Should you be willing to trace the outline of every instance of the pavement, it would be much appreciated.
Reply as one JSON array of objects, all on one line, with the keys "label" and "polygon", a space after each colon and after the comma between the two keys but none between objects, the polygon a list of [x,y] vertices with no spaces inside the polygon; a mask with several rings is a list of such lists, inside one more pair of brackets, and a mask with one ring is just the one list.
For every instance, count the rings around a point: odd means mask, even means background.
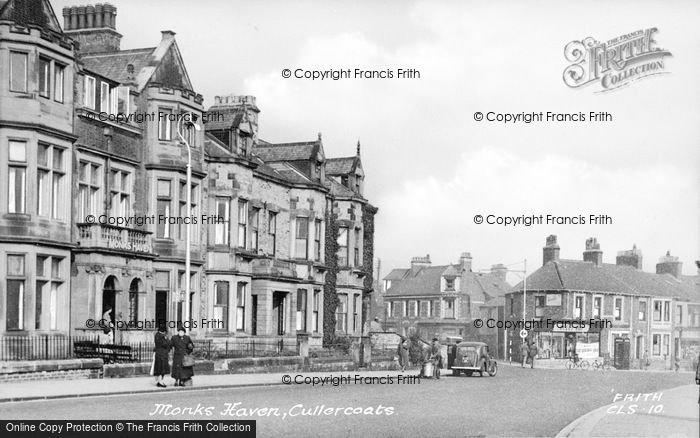
[{"label": "pavement", "polygon": [[654,393],[649,397],[634,395],[630,395],[631,400],[621,400],[597,409],[579,418],[560,431],[556,438],[602,437],[700,437],[700,404],[698,400],[700,388],[696,385],[686,385],[676,388]]},{"label": "pavement", "polygon": [[[126,395],[155,392],[205,390],[232,387],[267,386],[284,384],[282,380],[284,376],[301,374],[305,376],[327,376],[334,373],[324,372],[311,372],[291,371],[287,373],[198,375],[193,378],[193,386],[187,387],[173,387],[174,380],[168,377],[165,378],[166,388],[155,387],[155,379],[151,376],[124,378],[90,379],[35,381],[26,381],[14,383],[1,383],[0,388],[0,403],[26,401],[113,395]],[[401,374],[397,372],[377,371],[352,372],[370,376],[385,376],[389,374]]]}]

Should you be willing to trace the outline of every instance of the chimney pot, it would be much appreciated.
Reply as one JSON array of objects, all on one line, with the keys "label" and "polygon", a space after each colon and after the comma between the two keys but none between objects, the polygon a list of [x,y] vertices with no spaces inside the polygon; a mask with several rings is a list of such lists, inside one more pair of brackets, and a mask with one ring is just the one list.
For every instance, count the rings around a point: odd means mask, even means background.
[{"label": "chimney pot", "polygon": [[89,4],[86,8],[86,28],[93,28],[94,26],[94,14],[95,10],[94,6],[90,5]]},{"label": "chimney pot", "polygon": [[176,33],[170,30],[163,30],[162,32],[161,30],[162,38],[163,40],[172,39],[173,39],[176,34]]},{"label": "chimney pot", "polygon": [[77,8],[78,20],[78,29],[84,29],[85,27],[85,19],[86,7],[84,6],[80,6]]},{"label": "chimney pot", "polygon": [[64,30],[70,30],[70,14],[71,8],[69,7],[64,7],[62,10],[62,14],[64,18]]}]

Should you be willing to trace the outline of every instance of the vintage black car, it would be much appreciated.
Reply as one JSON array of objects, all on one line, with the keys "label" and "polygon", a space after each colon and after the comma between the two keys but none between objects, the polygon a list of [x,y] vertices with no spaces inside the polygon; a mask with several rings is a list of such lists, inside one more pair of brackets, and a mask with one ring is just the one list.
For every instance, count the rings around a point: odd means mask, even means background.
[{"label": "vintage black car", "polygon": [[450,367],[453,371],[453,375],[458,376],[463,373],[470,377],[474,372],[479,372],[481,377],[486,373],[490,376],[495,376],[497,373],[497,361],[490,356],[488,345],[482,342],[468,342],[461,342],[451,347]]}]

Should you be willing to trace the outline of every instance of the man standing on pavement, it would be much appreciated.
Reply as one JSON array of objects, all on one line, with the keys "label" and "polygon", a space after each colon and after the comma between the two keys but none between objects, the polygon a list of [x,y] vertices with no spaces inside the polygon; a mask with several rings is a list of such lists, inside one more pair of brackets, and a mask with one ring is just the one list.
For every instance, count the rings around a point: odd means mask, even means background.
[{"label": "man standing on pavement", "polygon": [[530,356],[531,364],[531,368],[535,369],[534,368],[535,358],[538,353],[538,349],[536,344],[533,340],[530,345],[529,356]]},{"label": "man standing on pavement", "polygon": [[438,340],[438,338],[433,338],[432,343],[431,351],[433,359],[434,364],[433,375],[436,379],[440,379],[440,369],[442,365],[441,345]]},{"label": "man standing on pavement", "polygon": [[521,367],[523,367],[526,365],[527,359],[529,356],[529,349],[525,340],[523,340],[523,341],[520,348],[521,360]]}]

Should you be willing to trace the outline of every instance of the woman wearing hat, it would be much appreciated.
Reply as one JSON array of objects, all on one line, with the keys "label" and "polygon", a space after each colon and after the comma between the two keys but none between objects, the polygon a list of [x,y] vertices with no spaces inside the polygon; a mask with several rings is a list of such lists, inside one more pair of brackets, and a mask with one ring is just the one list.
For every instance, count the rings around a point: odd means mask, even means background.
[{"label": "woman wearing hat", "polygon": [[166,328],[164,324],[160,324],[157,332],[154,337],[154,358],[151,375],[155,377],[157,387],[166,387],[164,380],[164,376],[170,373],[170,367],[168,361],[169,352],[172,347],[170,341],[167,336]]},{"label": "woman wearing hat", "polygon": [[189,336],[186,335],[186,330],[181,324],[178,328],[178,334],[171,339],[171,344],[174,350],[173,357],[173,363],[171,376],[175,379],[175,386],[185,386],[185,382],[189,381],[194,376],[193,367],[193,363],[190,365],[184,363],[186,354],[188,356],[188,360],[192,358],[189,355],[194,351],[194,345]]}]

